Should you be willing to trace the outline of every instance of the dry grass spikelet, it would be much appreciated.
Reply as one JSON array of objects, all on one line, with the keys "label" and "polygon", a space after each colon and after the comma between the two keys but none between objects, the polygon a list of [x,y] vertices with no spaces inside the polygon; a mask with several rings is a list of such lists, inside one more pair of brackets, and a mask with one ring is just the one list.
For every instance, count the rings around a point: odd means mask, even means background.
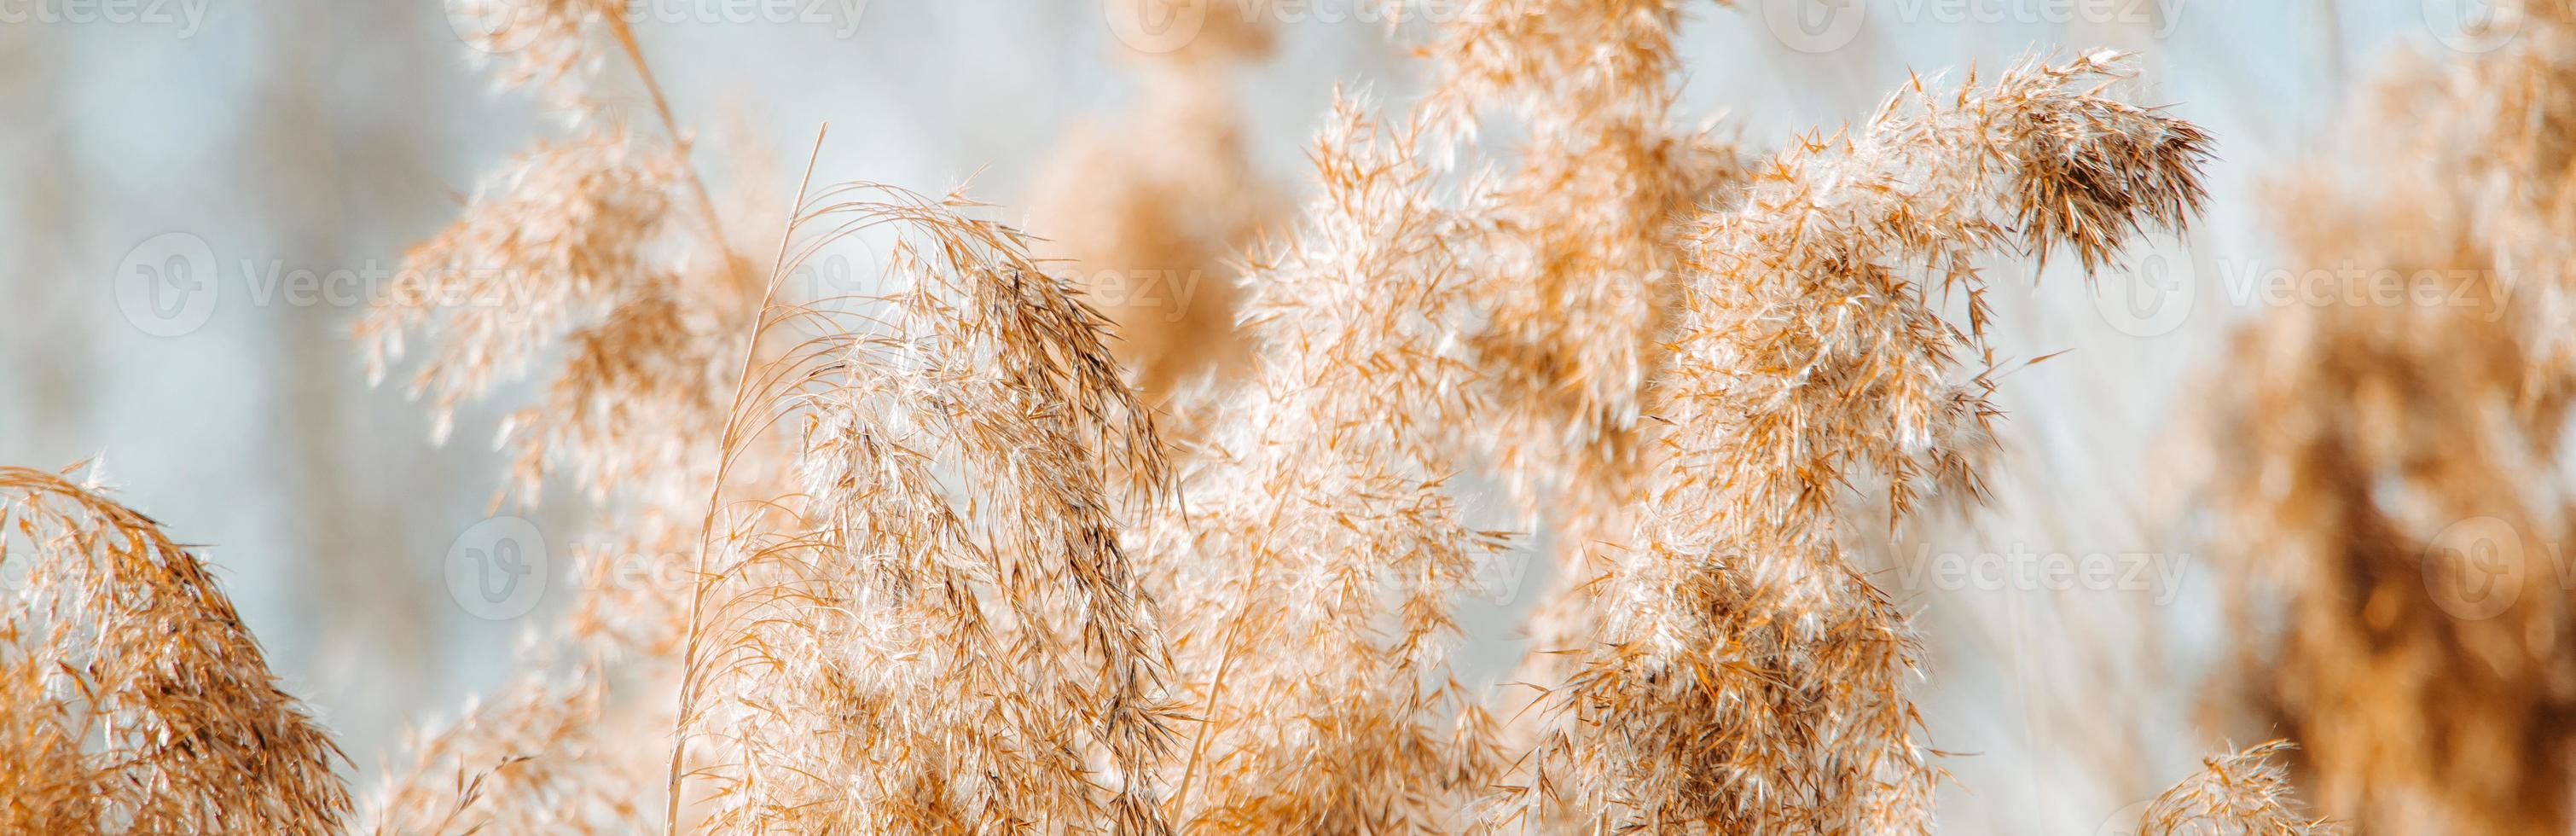
[{"label": "dry grass spikelet", "polygon": [[2286,741],[2278,740],[2204,759],[2203,770],[2185,778],[2150,802],[2142,820],[2138,836],[2330,836],[2341,831],[2309,815],[2294,793],[2286,767],[2273,761],[2270,756],[2295,748]]},{"label": "dry grass spikelet", "polygon": [[0,821],[11,832],[76,833],[331,832],[350,810],[349,794],[334,769],[346,759],[298,701],[278,688],[260,649],[199,558],[168,538],[154,521],[105,497],[94,485],[19,466],[0,469],[0,564],[16,574],[18,592],[0,628],[0,679],[9,685],[0,701],[0,783],[7,785]]},{"label": "dry grass spikelet", "polygon": [[[1856,138],[1807,142],[1782,154],[1752,183],[1745,206],[1703,218],[1679,337],[1653,411],[1668,427],[1655,441],[1636,530],[1605,583],[1601,636],[1577,673],[1544,700],[1559,722],[1534,754],[1511,817],[1539,812],[1602,827],[1777,832],[1926,832],[1936,771],[1915,739],[1918,716],[1904,689],[1917,658],[1906,619],[1849,559],[1841,497],[1871,478],[1883,484],[1889,521],[1902,521],[1926,495],[1981,497],[1981,462],[1992,446],[1986,374],[1961,377],[1962,353],[1983,353],[1984,284],[1973,260],[1993,250],[2074,248],[2089,266],[2106,258],[2117,237],[2144,227],[2178,227],[2201,202],[2206,138],[2191,124],[2103,97],[2101,84],[2121,71],[2118,55],[2093,54],[2060,64],[2022,63],[1991,87],[1936,94],[1920,84],[1890,101]],[[1932,304],[1932,285],[1964,291],[1968,329],[1953,326]]]},{"label": "dry grass spikelet", "polygon": [[[857,234],[893,235],[881,291],[766,309],[764,335],[803,334],[749,376],[725,437],[728,458],[771,427],[793,427],[798,441],[793,494],[724,506],[695,607],[671,791],[681,804],[684,778],[703,780],[707,827],[741,832],[1167,831],[1156,772],[1171,743],[1167,658],[1152,605],[1121,544],[1114,500],[1131,485],[1151,496],[1169,481],[1160,444],[1105,345],[1102,318],[1028,258],[1024,237],[1005,226],[968,218],[957,198],[935,203],[890,187],[849,184],[820,194],[790,228],[806,236],[779,276],[817,249]],[[686,746],[709,742],[691,762]]]}]

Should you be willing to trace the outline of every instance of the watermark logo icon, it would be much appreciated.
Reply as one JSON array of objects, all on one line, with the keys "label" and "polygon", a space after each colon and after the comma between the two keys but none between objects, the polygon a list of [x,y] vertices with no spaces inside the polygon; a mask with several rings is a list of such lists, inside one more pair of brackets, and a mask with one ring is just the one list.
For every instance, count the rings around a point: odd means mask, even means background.
[{"label": "watermark logo icon", "polygon": [[2495,50],[2510,42],[2518,35],[2522,25],[2524,0],[2422,0],[2421,7],[2426,28],[2437,41],[2452,50],[2468,53],[2482,53]]},{"label": "watermark logo icon", "polygon": [[536,524],[518,516],[488,518],[468,529],[452,542],[445,559],[445,576],[450,595],[466,613],[494,622],[515,619],[530,613],[544,595],[550,577],[547,544]]},{"label": "watermark logo icon", "polygon": [[172,338],[192,333],[205,324],[212,315],[218,301],[216,263],[211,248],[204,239],[190,233],[172,232],[157,235],[132,249],[119,264],[111,283],[118,307],[131,324],[149,335]]},{"label": "watermark logo icon", "polygon": [[466,0],[448,4],[447,17],[452,30],[466,47],[489,54],[507,54],[523,49],[535,33],[521,23],[538,21],[535,5],[543,0]]},{"label": "watermark logo icon", "polygon": [[1850,44],[1857,36],[1865,19],[1865,0],[1762,0],[1758,12],[1765,25],[1776,39],[1789,48],[1809,54],[1820,54],[1840,49]]},{"label": "watermark logo icon", "polygon": [[2144,819],[2153,802],[2149,799],[2131,803],[2116,810],[2101,822],[2094,831],[2094,836],[2140,836],[2146,831]]},{"label": "watermark logo icon", "polygon": [[2193,311],[2200,282],[2191,252],[2168,239],[2157,237],[2155,247],[2142,254],[2124,269],[2102,270],[2094,280],[2093,295],[2097,314],[2114,329],[2131,337],[2159,337],[2179,329]]},{"label": "watermark logo icon", "polygon": [[1209,8],[1216,0],[1102,0],[1102,10],[1107,24],[1117,39],[1132,49],[1149,54],[1164,54],[1180,49],[1196,38],[1204,27]]},{"label": "watermark logo icon", "polygon": [[2528,573],[2523,537],[2512,524],[2495,517],[2474,517],[2451,524],[2432,538],[2423,552],[2421,566],[2427,588],[2435,603],[2451,616],[2464,620],[2482,620],[2495,617],[2516,603]]}]

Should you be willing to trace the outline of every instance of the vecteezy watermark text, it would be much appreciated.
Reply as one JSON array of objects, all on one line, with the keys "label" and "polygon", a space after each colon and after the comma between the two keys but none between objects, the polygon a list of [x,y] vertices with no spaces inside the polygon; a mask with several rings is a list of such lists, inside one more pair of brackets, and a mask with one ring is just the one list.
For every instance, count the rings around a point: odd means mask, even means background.
[{"label": "vecteezy watermark text", "polygon": [[411,264],[370,259],[343,266],[307,266],[276,258],[242,258],[222,263],[203,237],[175,231],[156,236],[132,249],[111,275],[111,292],[127,321],[151,336],[182,337],[203,327],[222,305],[246,303],[254,307],[356,307],[387,300],[444,307],[491,306],[510,311],[549,280],[546,276],[517,268]]},{"label": "vecteezy watermark text", "polygon": [[1912,560],[1898,560],[1897,579],[1905,590],[1921,590],[2149,592],[2155,605],[2169,604],[2178,593],[2194,557],[2187,553],[2136,551],[2055,551],[2034,549],[2016,542],[2003,551],[1983,552],[1934,551],[1928,546],[1920,547]]},{"label": "vecteezy watermark text", "polygon": [[1872,13],[1892,17],[1896,23],[1909,26],[1925,24],[2014,24],[2066,26],[2079,24],[2138,28],[2159,41],[2172,35],[2188,0],[1894,0],[1874,5],[1868,0],[1762,0],[1748,8],[1780,43],[1798,51],[1814,54],[1836,51],[1851,45]]},{"label": "vecteezy watermark text", "polygon": [[22,25],[32,23],[52,26],[81,25],[142,26],[169,28],[180,38],[189,38],[201,29],[212,0],[0,0],[0,25]]},{"label": "vecteezy watermark text", "polygon": [[544,27],[530,25],[577,7],[584,23],[595,23],[604,15],[614,15],[628,25],[657,24],[680,26],[796,26],[832,31],[834,38],[847,39],[856,34],[871,0],[617,0],[602,10],[576,4],[568,6],[557,0],[478,0],[456,7],[449,20],[457,35],[472,48],[491,53],[515,52],[544,37]]}]

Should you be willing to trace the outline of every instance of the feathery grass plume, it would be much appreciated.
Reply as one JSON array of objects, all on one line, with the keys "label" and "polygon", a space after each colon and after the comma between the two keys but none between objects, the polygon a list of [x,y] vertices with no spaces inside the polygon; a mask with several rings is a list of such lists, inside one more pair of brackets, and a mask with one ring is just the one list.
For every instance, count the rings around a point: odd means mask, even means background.
[{"label": "feathery grass plume", "polygon": [[[413,376],[413,395],[430,395],[438,439],[447,436],[457,407],[523,377],[544,380],[543,401],[512,411],[499,440],[517,449],[506,495],[532,505],[549,479],[568,476],[602,512],[601,539],[617,545],[575,552],[576,575],[596,580],[640,567],[652,579],[679,568],[700,538],[699,507],[714,476],[715,442],[760,288],[728,239],[700,172],[688,163],[691,136],[675,119],[618,4],[585,0],[539,0],[532,4],[460,3],[460,28],[490,33],[485,51],[503,57],[502,87],[536,86],[579,133],[568,140],[543,140],[483,186],[459,219],[408,255],[406,268],[356,329],[377,379],[415,334],[435,347]],[[405,833],[423,827],[508,832],[626,831],[658,820],[633,810],[664,752],[625,745],[670,728],[666,699],[641,709],[618,694],[666,691],[677,675],[676,647],[687,627],[681,589],[614,581],[584,585],[568,622],[536,628],[518,662],[524,672],[451,729],[414,740],[411,760],[369,805],[379,826]],[[594,86],[613,51],[621,53],[662,128],[658,138],[641,137]],[[605,689],[592,698],[573,698],[566,677]],[[494,718],[493,706],[527,707],[530,717]]]},{"label": "feathery grass plume", "polygon": [[[1493,0],[1459,13],[1431,52],[1442,79],[1424,106],[1439,124],[1472,135],[1480,112],[1500,107],[1522,116],[1529,134],[1515,153],[1522,161],[1496,197],[1497,236],[1476,294],[1490,321],[1475,338],[1479,365],[1502,389],[1495,400],[1507,408],[1488,436],[1506,473],[1569,490],[1580,518],[1604,516],[1630,466],[1645,382],[1655,370],[1655,343],[1664,335],[1683,264],[1682,228],[1693,213],[1743,177],[1733,146],[1704,132],[1678,129],[1667,123],[1677,62],[1671,43],[1681,4],[1670,0],[1600,3],[1559,0]],[[1535,489],[1523,484],[1524,503]]]},{"label": "feathery grass plume", "polygon": [[810,331],[746,378],[724,438],[728,460],[774,426],[798,429],[794,493],[725,506],[695,603],[671,778],[672,805],[683,803],[684,779],[701,779],[706,827],[741,832],[1167,831],[1155,770],[1171,745],[1167,657],[1152,603],[1120,542],[1113,496],[1124,484],[1155,494],[1170,480],[1159,441],[1105,345],[1103,319],[1031,260],[1020,232],[962,214],[971,207],[954,196],[936,203],[891,187],[849,184],[819,194],[789,227],[806,237],[772,274],[782,276],[819,249],[861,233],[893,235],[882,289],[867,295],[764,307],[759,339]]},{"label": "feathery grass plume", "polygon": [[1681,229],[1698,209],[1743,177],[1733,146],[1701,130],[1681,130],[1667,123],[1678,62],[1671,42],[1683,4],[1677,0],[1487,0],[1459,9],[1430,50],[1440,81],[1423,106],[1437,128],[1471,137],[1488,110],[1518,114],[1528,133],[1514,153],[1521,161],[1494,201],[1498,230],[1475,293],[1490,322],[1473,338],[1480,370],[1499,388],[1495,401],[1504,408],[1483,434],[1505,474],[1516,477],[1524,505],[1536,503],[1539,486],[1567,491],[1573,542],[1584,542],[1612,522],[1620,485],[1633,469],[1634,431],[1677,291],[1683,256]]},{"label": "feathery grass plume", "polygon": [[[558,76],[562,67],[602,65],[612,44],[621,49],[660,121],[662,137],[650,140],[604,111],[569,140],[541,140],[484,183],[458,220],[407,254],[405,267],[357,327],[371,378],[380,380],[414,337],[435,345],[411,378],[412,394],[430,396],[437,439],[447,437],[457,408],[503,384],[535,375],[547,381],[545,404],[513,411],[500,436],[519,448],[511,485],[522,502],[535,502],[541,483],[562,470],[600,504],[683,511],[695,502],[707,477],[704,432],[720,424],[736,337],[748,324],[759,288],[724,231],[701,174],[687,161],[691,138],[673,117],[618,6],[585,0],[539,0],[532,4],[460,4],[461,29],[485,13],[503,17],[481,22],[507,45],[559,56],[536,63]],[[525,66],[500,76],[506,88],[531,83]],[[560,348],[562,367],[548,375],[533,367]]]},{"label": "feathery grass plume", "polygon": [[1477,559],[1499,549],[1500,535],[1472,529],[1442,483],[1451,473],[1449,428],[1465,426],[1481,407],[1465,343],[1468,247],[1479,234],[1480,187],[1467,182],[1452,204],[1414,145],[1419,128],[1381,129],[1364,101],[1341,98],[1312,153],[1322,191],[1307,206],[1294,239],[1253,261],[1243,321],[1260,343],[1254,370],[1213,423],[1207,449],[1186,472],[1183,502],[1161,506],[1143,536],[1167,610],[1179,618],[1173,645],[1198,716],[1174,801],[1185,827],[1232,832],[1343,833],[1457,829],[1457,811],[1498,767],[1482,713],[1448,679],[1445,665],[1454,595],[1468,584]]},{"label": "feathery grass plume", "polygon": [[[1669,0],[1598,2],[1559,0],[1487,0],[1460,9],[1428,52],[1440,78],[1424,107],[1438,127],[1471,137],[1488,110],[1516,114],[1528,129],[1491,209],[1497,232],[1487,240],[1474,295],[1488,322],[1472,337],[1476,363],[1499,411],[1475,421],[1477,441],[1512,485],[1523,512],[1556,531],[1559,582],[1523,629],[1533,642],[1515,681],[1562,679],[1572,658],[1556,651],[1581,645],[1596,629],[1591,579],[1604,573],[1590,544],[1617,536],[1630,504],[1645,383],[1655,375],[1681,283],[1684,225],[1701,207],[1723,202],[1745,176],[1734,147],[1702,130],[1681,130],[1668,123],[1678,59],[1671,43],[1683,4]],[[1521,722],[1538,716],[1505,703],[1507,715]]]},{"label": "feathery grass plume", "polygon": [[453,427],[453,411],[467,399],[485,394],[497,382],[520,378],[543,352],[575,324],[603,317],[630,282],[654,269],[644,249],[663,234],[675,164],[663,151],[636,143],[623,131],[591,133],[571,142],[542,142],[483,185],[461,219],[409,252],[405,266],[358,327],[371,379],[382,380],[389,363],[404,359],[407,332],[419,331],[438,348],[411,379],[412,393],[431,395],[436,438],[444,439]]},{"label": "feathery grass plume", "polygon": [[[22,573],[13,607],[0,622],[0,674],[9,685],[0,714],[0,783],[8,787],[0,819],[13,832],[101,833],[330,832],[349,812],[348,792],[333,768],[345,758],[293,697],[279,690],[257,644],[198,557],[169,539],[154,521],[65,476],[21,467],[0,467],[0,564]],[[19,538],[28,550],[10,553]]]},{"label": "feathery grass plume", "polygon": [[[510,484],[521,501],[534,502],[547,475],[564,468],[609,518],[601,528],[625,548],[575,554],[576,571],[595,577],[617,572],[624,558],[685,555],[696,531],[672,525],[712,475],[712,434],[722,421],[723,356],[733,343],[724,331],[749,313],[730,272],[677,263],[659,251],[675,246],[669,215],[682,174],[668,150],[636,141],[623,131],[595,131],[570,143],[543,142],[489,185],[456,223],[412,251],[406,269],[359,327],[375,376],[401,357],[407,332],[422,332],[437,349],[413,378],[413,392],[431,394],[437,434],[446,435],[458,405],[559,356],[542,403],[513,411],[501,435],[518,446]],[[620,804],[650,789],[651,752],[628,764],[607,757],[621,738],[648,738],[657,721],[621,733],[606,726],[620,717],[604,699],[571,700],[552,678],[571,668],[577,680],[608,677],[600,653],[673,668],[663,656],[685,630],[679,590],[627,583],[588,584],[559,637],[534,640],[518,662],[527,671],[441,734],[415,736],[410,768],[395,772],[370,805],[371,819],[387,832],[622,832],[639,820]],[[549,713],[499,723],[487,715],[490,706],[538,706]],[[625,673],[651,682],[657,673]]]},{"label": "feathery grass plume", "polygon": [[[1710,828],[1731,832],[1926,832],[1937,771],[1914,736],[1919,719],[1905,688],[1917,654],[1906,619],[1848,558],[1842,496],[1869,479],[1883,480],[1889,522],[1902,522],[1928,494],[1972,500],[1982,494],[1980,462],[1993,445],[1986,373],[1961,378],[1962,351],[1983,354],[1984,284],[1973,260],[1987,252],[2072,247],[2088,268],[2107,259],[2119,238],[2142,227],[2179,228],[2200,203],[2207,138],[2191,124],[2103,96],[2122,68],[2118,54],[2095,53],[2060,64],[2021,63],[1990,88],[1936,94],[1919,82],[1887,103],[1859,136],[1804,143],[1778,156],[1751,185],[1744,207],[1703,217],[1674,357],[1654,394],[1667,429],[1655,440],[1638,525],[1605,584],[1601,636],[1575,675],[1544,698],[1556,723],[1526,763],[1526,783],[1498,813],[1504,823],[1531,814],[1614,828]],[[1956,328],[1933,307],[1932,285],[1963,291],[1968,329]]]},{"label": "feathery grass plume", "polygon": [[2187,777],[2151,801],[2143,816],[2138,836],[2329,836],[2340,831],[2323,820],[2309,816],[2293,791],[2287,769],[2271,760],[2271,755],[2294,748],[2288,741],[2277,740],[2203,760],[2204,770]]}]

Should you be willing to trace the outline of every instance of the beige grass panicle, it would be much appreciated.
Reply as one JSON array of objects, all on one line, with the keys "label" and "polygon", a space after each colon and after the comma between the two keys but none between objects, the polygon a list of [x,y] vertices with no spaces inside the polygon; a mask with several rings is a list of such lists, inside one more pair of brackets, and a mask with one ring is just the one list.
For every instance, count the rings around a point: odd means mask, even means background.
[{"label": "beige grass panicle", "polygon": [[346,759],[301,703],[281,690],[256,643],[200,558],[175,542],[152,520],[107,498],[96,484],[71,481],[78,468],[59,474],[19,467],[0,467],[0,566],[21,580],[0,625],[0,679],[9,686],[0,699],[0,830],[32,833],[330,832],[340,826],[351,808],[347,788],[335,771]]},{"label": "beige grass panicle", "polygon": [[973,208],[954,197],[936,203],[894,188],[853,184],[823,191],[798,218],[797,264],[814,248],[873,231],[891,234],[884,289],[849,298],[768,307],[760,332],[786,348],[747,375],[725,438],[728,458],[774,426],[798,439],[793,494],[723,505],[696,600],[671,780],[674,804],[703,800],[706,827],[731,832],[1008,832],[1063,829],[1168,832],[1156,771],[1172,745],[1167,658],[1153,606],[1120,543],[1115,499],[1131,485],[1151,497],[1169,482],[1161,445],[1105,344],[1105,320],[1031,260],[1019,232],[962,214]]},{"label": "beige grass panicle", "polygon": [[[1647,382],[1657,376],[1680,297],[1687,221],[1703,207],[1725,205],[1746,175],[1735,147],[1709,131],[1672,125],[1671,99],[1681,64],[1672,45],[1685,5],[1673,2],[1561,2],[1557,0],[1491,0],[1461,6],[1425,52],[1438,82],[1421,108],[1451,146],[1433,151],[1442,160],[1475,152],[1477,132],[1484,122],[1515,118],[1527,134],[1513,147],[1484,154],[1513,161],[1488,208],[1494,228],[1476,252],[1474,298],[1487,323],[1471,335],[1478,385],[1491,388],[1493,410],[1472,427],[1473,444],[1510,486],[1529,528],[1554,535],[1557,583],[1523,629],[1531,648],[1514,682],[1561,680],[1572,657],[1558,651],[1582,646],[1596,630],[1595,580],[1607,572],[1593,543],[1619,539],[1635,486]],[[1539,715],[1507,700],[1499,706],[1519,733]]]},{"label": "beige grass panicle", "polygon": [[[1649,467],[1637,529],[1606,583],[1602,635],[1575,675],[1546,698],[1561,720],[1528,764],[1515,814],[1570,814],[1588,826],[1816,832],[1926,832],[1936,771],[1915,735],[1919,721],[1906,691],[1916,658],[1906,619],[1846,556],[1845,529],[1873,522],[1845,516],[1839,498],[1866,479],[1884,485],[1885,523],[1903,520],[1927,495],[1980,496],[1980,462],[1992,446],[1987,378],[1963,365],[1992,366],[1982,349],[1984,280],[1973,262],[1983,253],[2073,248],[2088,267],[2106,260],[2118,239],[2141,227],[2178,227],[2199,204],[2207,138],[2188,123],[2104,97],[2104,83],[2122,71],[2117,54],[2091,54],[2061,63],[2015,65],[1992,87],[1938,91],[1919,82],[1891,100],[1856,136],[1807,142],[1778,156],[1752,183],[1744,206],[1702,218],[1675,357],[1657,388],[1656,414],[1668,423]],[[1935,287],[1961,293],[1968,328],[1953,326],[1933,305]]]},{"label": "beige grass panicle", "polygon": [[1743,177],[1733,146],[1706,131],[1670,125],[1668,112],[1679,65],[1671,44],[1684,4],[1664,1],[1595,3],[1552,0],[1500,0],[1470,5],[1449,20],[1428,52],[1440,81],[1422,107],[1435,126],[1472,138],[1481,119],[1500,113],[1518,117],[1528,133],[1518,146],[1494,154],[1519,160],[1491,205],[1498,233],[1490,239],[1475,295],[1490,322],[1474,336],[1481,375],[1497,387],[1498,421],[1482,435],[1500,470],[1516,479],[1524,504],[1537,503],[1539,491],[1561,492],[1575,543],[1600,530],[1633,466],[1635,431],[1681,281],[1684,225],[1699,208],[1725,200],[1723,190]]}]

